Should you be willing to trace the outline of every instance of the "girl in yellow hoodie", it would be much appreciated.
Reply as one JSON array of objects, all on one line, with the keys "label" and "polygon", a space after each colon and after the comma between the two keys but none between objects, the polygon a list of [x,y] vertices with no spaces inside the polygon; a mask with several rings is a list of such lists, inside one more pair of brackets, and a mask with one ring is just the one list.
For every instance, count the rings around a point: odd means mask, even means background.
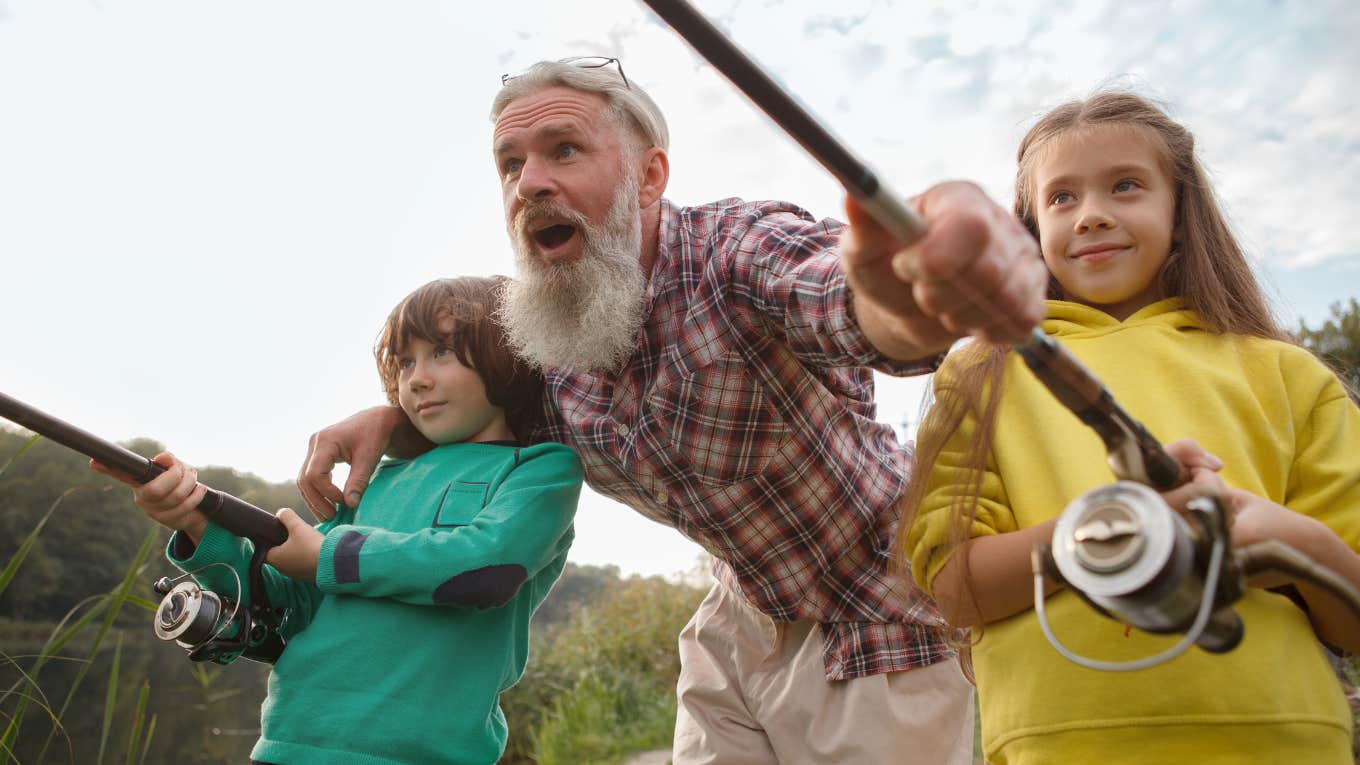
[{"label": "girl in yellow hoodie", "polygon": [[[1360,412],[1339,380],[1274,322],[1243,253],[1224,221],[1186,130],[1140,96],[1114,92],[1058,107],[1034,125],[1019,147],[1015,210],[1037,239],[1052,277],[1046,330],[1096,373],[1123,404],[1162,440],[1187,439],[1171,447],[1196,478],[1167,499],[1181,503],[1196,491],[1217,490],[1228,502],[1235,547],[1276,537],[1360,585]],[[1257,581],[1235,607],[1245,623],[1245,638],[1234,651],[1216,656],[1195,649],[1150,670],[1105,673],[1069,663],[1048,644],[1035,617],[1029,555],[1033,542],[1051,539],[1057,516],[1073,497],[1113,480],[1100,439],[1067,411],[1005,350],[974,343],[948,357],[935,379],[935,405],[921,430],[916,473],[905,497],[900,552],[952,625],[985,629],[971,649],[981,708],[984,751],[991,763],[1351,763],[1351,715],[1325,651],[1360,652],[1360,619],[1310,584],[1275,577]],[[1143,634],[1096,613],[1069,592],[1050,590],[1048,617],[1062,641],[1079,654],[1114,661],[1147,657],[1167,648],[1181,637]]]}]

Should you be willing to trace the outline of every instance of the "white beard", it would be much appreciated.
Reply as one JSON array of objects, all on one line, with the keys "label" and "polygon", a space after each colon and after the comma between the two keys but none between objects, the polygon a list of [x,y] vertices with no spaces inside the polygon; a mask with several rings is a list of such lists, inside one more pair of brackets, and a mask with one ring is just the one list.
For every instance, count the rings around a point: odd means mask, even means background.
[{"label": "white beard", "polygon": [[[643,319],[642,311],[646,282],[639,260],[641,253],[641,212],[638,207],[638,183],[627,173],[615,194],[603,224],[596,226],[582,215],[551,202],[528,203],[509,227],[519,274],[507,287],[499,315],[513,350],[536,368],[554,367],[615,372],[631,357]],[[581,255],[575,263],[547,264],[535,255],[529,226],[547,215],[571,222],[582,239]]]}]

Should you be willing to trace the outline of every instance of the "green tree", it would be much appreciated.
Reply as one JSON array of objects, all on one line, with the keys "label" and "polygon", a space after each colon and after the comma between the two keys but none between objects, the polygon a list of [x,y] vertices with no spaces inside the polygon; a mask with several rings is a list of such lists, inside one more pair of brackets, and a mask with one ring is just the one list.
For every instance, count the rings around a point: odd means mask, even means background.
[{"label": "green tree", "polygon": [[1352,398],[1360,402],[1360,305],[1355,298],[1350,298],[1346,304],[1336,303],[1330,307],[1331,315],[1318,329],[1314,330],[1301,323],[1298,334],[1302,344],[1327,362],[1346,383]]}]

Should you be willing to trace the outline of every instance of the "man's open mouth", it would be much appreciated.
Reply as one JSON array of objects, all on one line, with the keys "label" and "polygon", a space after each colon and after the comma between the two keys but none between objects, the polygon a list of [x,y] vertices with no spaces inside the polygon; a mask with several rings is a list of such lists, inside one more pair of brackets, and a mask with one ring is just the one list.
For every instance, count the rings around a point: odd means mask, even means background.
[{"label": "man's open mouth", "polygon": [[568,241],[576,232],[576,228],[568,224],[556,224],[538,230],[533,233],[533,238],[538,244],[546,249],[552,249]]}]

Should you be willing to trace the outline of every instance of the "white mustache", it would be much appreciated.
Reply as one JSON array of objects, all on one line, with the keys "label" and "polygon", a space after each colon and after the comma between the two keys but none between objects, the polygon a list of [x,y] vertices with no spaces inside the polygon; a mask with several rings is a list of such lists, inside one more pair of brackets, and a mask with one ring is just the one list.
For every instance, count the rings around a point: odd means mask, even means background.
[{"label": "white mustache", "polygon": [[516,215],[514,219],[515,232],[526,239],[532,237],[531,226],[544,220],[558,220],[567,222],[584,235],[590,231],[591,225],[585,215],[549,200],[526,203]]}]

